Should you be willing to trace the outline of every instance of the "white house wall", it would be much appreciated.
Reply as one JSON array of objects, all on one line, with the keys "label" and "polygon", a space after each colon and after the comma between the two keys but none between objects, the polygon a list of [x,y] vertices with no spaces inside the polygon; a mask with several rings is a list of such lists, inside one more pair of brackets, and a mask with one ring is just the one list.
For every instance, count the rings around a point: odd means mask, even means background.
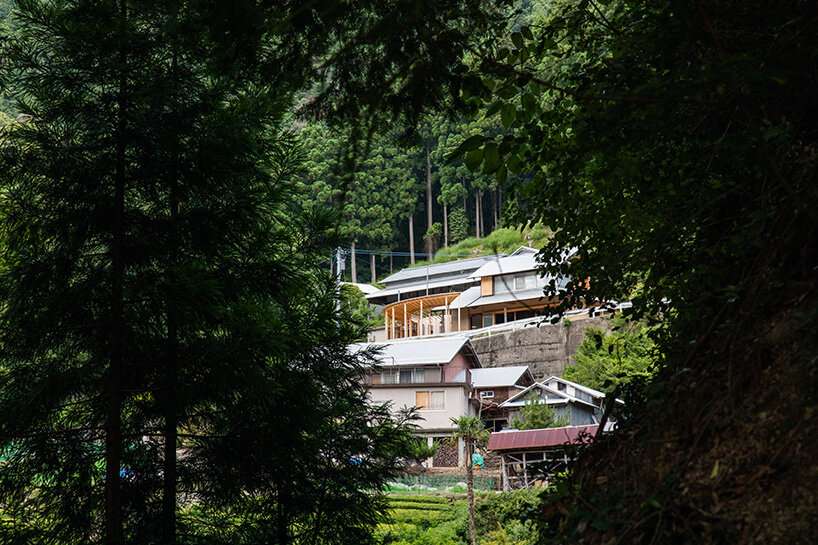
[{"label": "white house wall", "polygon": [[370,388],[369,393],[370,399],[375,403],[392,402],[392,409],[395,413],[402,409],[415,406],[416,391],[444,391],[444,410],[421,409],[416,412],[422,418],[416,422],[421,430],[433,431],[438,430],[450,430],[454,427],[450,419],[473,414],[467,395],[467,390],[460,386],[437,386],[432,384],[415,387],[384,387]]}]

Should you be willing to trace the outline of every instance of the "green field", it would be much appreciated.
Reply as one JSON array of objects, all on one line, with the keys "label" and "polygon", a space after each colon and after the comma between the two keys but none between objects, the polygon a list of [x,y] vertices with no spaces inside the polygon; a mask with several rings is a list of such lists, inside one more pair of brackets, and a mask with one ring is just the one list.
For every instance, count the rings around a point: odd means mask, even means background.
[{"label": "green field", "polygon": [[[391,519],[378,527],[376,537],[381,545],[467,545],[468,510],[465,495],[448,493],[424,494],[410,492],[406,493],[393,493],[388,496]],[[535,543],[533,525],[520,520],[536,500],[536,493],[529,491],[504,492],[480,492],[477,497],[477,524],[479,545],[531,545]]]}]

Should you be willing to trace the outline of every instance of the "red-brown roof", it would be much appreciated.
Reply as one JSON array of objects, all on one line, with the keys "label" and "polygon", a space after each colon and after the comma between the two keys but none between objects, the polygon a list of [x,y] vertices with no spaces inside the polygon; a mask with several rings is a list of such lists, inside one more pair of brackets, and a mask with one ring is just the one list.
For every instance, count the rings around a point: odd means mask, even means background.
[{"label": "red-brown roof", "polygon": [[488,445],[488,450],[497,451],[524,450],[539,449],[574,444],[580,444],[590,442],[595,434],[598,426],[594,425],[587,426],[572,426],[547,429],[525,430],[520,431],[514,430],[491,433]]}]

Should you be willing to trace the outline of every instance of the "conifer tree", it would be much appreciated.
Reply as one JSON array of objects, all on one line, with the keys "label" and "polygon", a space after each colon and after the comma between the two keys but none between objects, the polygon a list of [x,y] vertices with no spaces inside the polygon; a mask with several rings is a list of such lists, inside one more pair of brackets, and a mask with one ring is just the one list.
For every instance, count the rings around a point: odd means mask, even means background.
[{"label": "conifer tree", "polygon": [[[301,153],[281,126],[292,97],[322,74],[312,74],[319,59],[330,59],[335,79],[324,79],[333,111],[351,111],[354,95],[373,96],[365,86],[382,85],[379,100],[421,108],[420,89],[404,78],[405,86],[382,86],[408,70],[407,60],[393,49],[356,39],[360,33],[377,42],[390,38],[359,26],[363,11],[378,25],[404,12],[402,3],[364,3],[356,14],[320,2],[312,12],[295,5],[283,10],[251,2],[205,4],[143,0],[19,0],[17,34],[2,42],[2,89],[16,93],[18,110],[30,117],[5,127],[0,138],[0,224],[3,240],[0,274],[0,509],[3,540],[24,543],[175,543],[183,536],[235,543],[312,541],[310,531],[334,543],[361,542],[382,508],[375,491],[395,468],[406,429],[383,409],[366,406],[361,381],[367,356],[350,356],[345,343],[358,336],[334,310],[334,293],[318,258],[327,252],[327,220],[317,211],[307,215],[291,192]],[[457,57],[467,34],[454,28],[465,20],[449,17],[465,3],[455,2],[405,21],[419,30],[398,47],[411,50],[413,76],[425,78],[434,66],[440,82],[457,79]],[[426,47],[445,28],[448,41]],[[337,40],[349,40],[351,46],[336,52]],[[234,535],[224,520],[241,527]]]}]

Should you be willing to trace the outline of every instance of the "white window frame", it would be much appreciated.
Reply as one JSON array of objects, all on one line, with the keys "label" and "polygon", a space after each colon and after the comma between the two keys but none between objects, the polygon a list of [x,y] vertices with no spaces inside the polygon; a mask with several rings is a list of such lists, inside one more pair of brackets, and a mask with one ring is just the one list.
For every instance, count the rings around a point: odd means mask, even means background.
[{"label": "white window frame", "polygon": [[[416,401],[417,403],[417,393],[426,393],[429,401],[429,406],[425,407],[419,407],[419,411],[445,411],[445,407],[446,403],[445,398],[445,390],[415,390]],[[440,407],[433,406],[432,402],[434,395],[432,394],[440,394],[440,398],[442,399],[442,403]]]},{"label": "white window frame", "polygon": [[480,394],[480,398],[483,399],[490,399],[495,397],[495,392],[492,390],[487,390],[485,391],[481,391]]}]

